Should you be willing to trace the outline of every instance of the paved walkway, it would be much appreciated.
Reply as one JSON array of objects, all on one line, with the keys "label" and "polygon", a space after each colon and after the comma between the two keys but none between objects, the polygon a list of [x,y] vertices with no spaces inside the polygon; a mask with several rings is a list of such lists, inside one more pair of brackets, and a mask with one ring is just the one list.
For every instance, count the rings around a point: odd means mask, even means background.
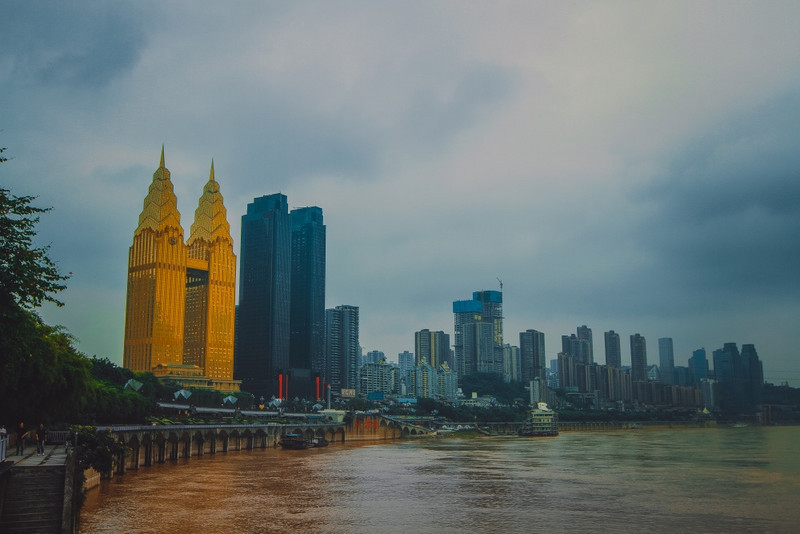
[{"label": "paved walkway", "polygon": [[43,466],[57,466],[64,465],[66,460],[66,450],[64,444],[46,444],[43,456],[37,454],[35,446],[26,447],[25,454],[21,456],[14,454],[7,455],[7,460],[14,462],[14,466],[24,466],[28,467]]}]

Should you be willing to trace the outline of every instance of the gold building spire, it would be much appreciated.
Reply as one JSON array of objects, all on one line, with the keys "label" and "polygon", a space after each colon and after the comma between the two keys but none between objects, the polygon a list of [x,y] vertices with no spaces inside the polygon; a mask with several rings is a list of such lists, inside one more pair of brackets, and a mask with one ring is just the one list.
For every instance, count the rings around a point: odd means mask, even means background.
[{"label": "gold building spire", "polygon": [[215,180],[214,164],[212,159],[208,182],[205,185],[196,210],[194,223],[192,224],[188,243],[189,247],[198,239],[203,239],[209,243],[219,239],[232,244],[226,210],[220,190],[219,185]]},{"label": "gold building spire", "polygon": [[181,363],[183,355],[187,248],[183,240],[183,232],[169,171],[164,164],[164,149],[162,145],[159,168],[154,172],[129,252],[128,282],[123,367],[137,371],[151,371],[158,364],[172,365]]},{"label": "gold building spire", "polygon": [[186,308],[186,331],[184,349],[184,362],[204,368],[207,376],[213,380],[231,381],[233,377],[233,339],[235,315],[235,288],[236,258],[225,208],[219,185],[215,180],[214,163],[212,159],[208,180],[199,199],[188,242],[189,262]]},{"label": "gold building spire", "polygon": [[175,228],[183,237],[183,230],[180,223],[180,214],[177,208],[177,200],[171,180],[170,171],[165,167],[164,148],[162,144],[160,165],[153,175],[153,180],[149,188],[148,194],[145,199],[143,210],[140,215],[137,233],[146,228],[156,231],[163,231],[168,227]]}]

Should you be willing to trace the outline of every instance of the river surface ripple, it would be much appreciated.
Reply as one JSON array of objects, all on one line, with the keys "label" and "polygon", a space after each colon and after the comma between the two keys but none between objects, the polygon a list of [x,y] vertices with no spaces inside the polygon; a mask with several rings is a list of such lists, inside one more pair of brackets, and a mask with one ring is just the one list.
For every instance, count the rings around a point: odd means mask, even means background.
[{"label": "river surface ripple", "polygon": [[339,444],[304,451],[262,450],[222,453],[131,471],[90,491],[81,516],[80,533],[157,532],[325,533],[572,532],[800,532],[800,460],[796,445],[800,440],[800,426],[699,429],[650,429],[604,432],[568,432],[554,438],[478,437]]}]

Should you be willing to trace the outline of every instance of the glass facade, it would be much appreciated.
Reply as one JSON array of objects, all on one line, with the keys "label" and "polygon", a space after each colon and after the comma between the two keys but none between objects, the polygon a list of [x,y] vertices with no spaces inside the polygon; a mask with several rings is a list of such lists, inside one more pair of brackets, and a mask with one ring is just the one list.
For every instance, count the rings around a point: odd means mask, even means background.
[{"label": "glass facade", "polygon": [[235,378],[242,380],[242,389],[252,393],[258,398],[262,396],[268,399],[281,393],[283,378],[289,370],[291,249],[291,226],[286,195],[275,194],[256,198],[248,205],[246,214],[242,216],[241,239],[239,300],[235,362]]}]

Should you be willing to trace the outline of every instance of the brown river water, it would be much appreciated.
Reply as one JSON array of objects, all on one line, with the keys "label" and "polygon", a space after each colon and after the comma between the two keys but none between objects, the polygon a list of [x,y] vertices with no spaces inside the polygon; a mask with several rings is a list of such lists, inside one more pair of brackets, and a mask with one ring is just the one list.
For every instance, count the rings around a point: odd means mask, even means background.
[{"label": "brown river water", "polygon": [[605,432],[566,432],[555,438],[455,437],[363,443],[333,444],[329,447],[297,451],[276,449],[221,453],[145,468],[119,476],[90,491],[81,516],[80,533],[158,532],[311,533],[588,532],[800,532],[800,426],[696,429],[648,429]]}]

